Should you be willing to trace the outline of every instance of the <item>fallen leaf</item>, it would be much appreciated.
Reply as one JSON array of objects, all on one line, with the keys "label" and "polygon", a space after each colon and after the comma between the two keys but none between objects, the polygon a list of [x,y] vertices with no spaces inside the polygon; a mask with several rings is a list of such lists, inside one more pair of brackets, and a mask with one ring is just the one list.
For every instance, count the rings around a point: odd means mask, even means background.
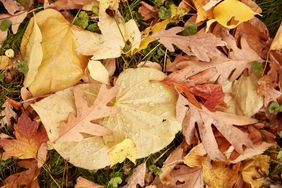
[{"label": "fallen leaf", "polygon": [[139,185],[143,187],[145,186],[145,182],[146,168],[146,162],[143,163],[139,165],[134,169],[132,174],[128,180],[127,184],[124,186],[122,187],[125,188],[132,188],[137,186],[138,185]]},{"label": "fallen leaf", "polygon": [[214,7],[217,3],[221,2],[223,0],[209,0],[209,2],[204,5],[203,8],[205,11],[209,10]]},{"label": "fallen leaf", "polygon": [[[104,167],[110,165],[110,160],[108,154],[110,149],[127,138],[131,139],[136,146],[136,159],[145,157],[162,149],[166,146],[174,139],[175,135],[181,128],[180,124],[175,120],[175,106],[177,97],[174,92],[166,88],[160,83],[149,81],[154,80],[159,81],[165,78],[166,75],[160,71],[149,68],[139,68],[135,69],[128,69],[119,75],[115,85],[120,88],[112,106],[119,109],[119,112],[111,117],[104,118],[97,122],[105,128],[111,130],[112,134],[109,136],[103,136],[103,137],[86,134],[81,135],[78,129],[75,133],[79,138],[79,142],[74,141],[70,135],[66,141],[58,139],[60,130],[58,129],[60,121],[65,121],[69,113],[75,113],[74,103],[72,95],[72,89],[68,89],[57,93],[46,98],[32,105],[32,106],[39,115],[47,131],[49,139],[53,142],[54,148],[65,158],[74,165],[88,169],[99,169]],[[88,104],[92,104],[96,97],[100,86],[86,85],[83,88],[80,84],[87,98],[91,98]],[[81,103],[86,99],[79,98]],[[100,93],[102,98],[106,93]]]},{"label": "fallen leaf", "polygon": [[17,163],[17,164],[19,167],[27,169],[27,170],[13,174],[6,178],[3,183],[3,187],[2,185],[1,188],[17,188],[22,186],[32,188],[40,188],[39,184],[37,180],[38,175],[40,174],[40,170],[37,165],[37,161],[35,160],[23,160]]},{"label": "fallen leaf", "polygon": [[101,34],[99,34],[83,30],[73,26],[73,32],[76,38],[78,45],[77,51],[84,55],[93,55],[92,60],[98,60],[102,59],[115,58],[121,55],[126,44],[126,42],[130,42],[131,46],[130,50],[131,52],[135,49],[139,48],[141,40],[141,34],[135,21],[132,19],[125,23],[124,21],[120,21],[116,18],[111,16],[106,13],[106,9],[110,6],[109,4],[109,0],[102,3],[100,1],[99,10],[99,20],[98,24]]},{"label": "fallen leaf", "polygon": [[257,13],[256,13],[249,7],[243,3],[238,0],[224,0],[224,1],[215,6],[213,10],[214,19],[209,20],[207,24],[209,25],[212,22],[216,21],[223,26],[230,29],[237,27],[240,24],[253,18]]},{"label": "fallen leaf", "polygon": [[70,114],[66,122],[61,123],[60,128],[60,137],[55,142],[65,142],[69,141],[76,142],[83,140],[83,134],[98,136],[102,136],[111,134],[110,130],[98,124],[94,123],[94,120],[100,119],[109,116],[113,115],[118,112],[118,108],[114,107],[107,106],[108,103],[112,101],[112,100],[116,95],[118,91],[116,87],[110,88],[112,89],[107,89],[105,85],[102,85],[97,96],[93,105],[89,107],[83,91],[79,86],[74,87],[74,94],[76,109],[76,114]]},{"label": "fallen leaf", "polygon": [[27,62],[29,69],[25,76],[24,83],[24,87],[30,87],[33,81],[34,81],[37,74],[43,58],[43,51],[41,43],[42,43],[42,35],[39,27],[35,19],[34,18],[32,31],[29,37],[29,41],[27,45],[25,50],[27,55],[26,56],[25,58]]},{"label": "fallen leaf", "polygon": [[19,11],[23,11],[24,9],[24,7],[20,6],[16,0],[0,0],[4,6],[6,10],[7,10],[9,14],[13,15],[17,12]]},{"label": "fallen leaf", "polygon": [[112,166],[118,163],[121,163],[127,158],[135,164],[136,158],[136,146],[132,140],[127,138],[121,142],[115,145],[108,153],[111,162],[111,166]]},{"label": "fallen leaf", "polygon": [[157,18],[158,14],[157,9],[154,7],[143,1],[140,2],[141,6],[138,8],[138,12],[142,15],[144,21],[145,21],[149,20],[153,18]]},{"label": "fallen leaf", "polygon": [[3,147],[4,151],[5,151],[2,155],[1,159],[4,160],[9,159],[7,158],[13,157],[21,159],[30,159],[34,158],[35,159],[37,158],[37,154],[40,147],[43,143],[47,142],[47,135],[45,129],[41,126],[40,125],[39,130],[36,122],[31,120],[25,112],[19,117],[17,124],[14,125],[15,133],[15,139],[11,137],[5,138],[0,140],[0,146]]},{"label": "fallen leaf", "polygon": [[271,44],[270,50],[281,50],[282,48],[282,23],[281,23],[279,28]]},{"label": "fallen leaf", "polygon": [[[23,57],[29,61],[29,70],[27,74],[35,75],[33,80],[28,88],[33,95],[34,96],[38,96],[67,88],[77,83],[82,77],[86,62],[86,58],[77,54],[75,50],[76,43],[71,30],[71,26],[60,13],[52,9],[47,9],[40,12],[32,18],[25,32],[21,45],[21,53]],[[28,58],[39,49],[29,47],[30,36],[39,36],[39,30],[34,28],[34,21],[35,19],[42,35],[42,42],[41,42],[43,53],[43,57],[38,68],[38,62],[32,62],[41,58],[32,56],[32,60]],[[38,37],[36,40],[35,45],[40,46]],[[29,52],[28,49],[34,49]],[[35,30],[37,33],[33,33]],[[39,52],[38,56],[40,56]]]},{"label": "fallen leaf", "polygon": [[[242,172],[243,180],[248,183],[251,184],[252,188],[259,188],[263,185],[265,181],[264,178],[261,173],[263,173],[268,174],[269,170],[269,165],[270,157],[266,155],[257,155],[259,156],[255,156],[251,159],[247,161],[246,162],[243,167],[242,170]],[[259,168],[259,172],[258,170]]]},{"label": "fallen leaf", "polygon": [[6,56],[0,56],[0,70],[4,70],[10,63],[11,65],[11,61],[10,58],[9,58]]},{"label": "fallen leaf", "polygon": [[152,35],[153,38],[158,38],[160,43],[164,45],[170,52],[174,52],[174,49],[173,45],[177,46],[180,49],[188,55],[190,56],[193,55],[199,58],[199,60],[204,61],[210,61],[210,59],[216,56],[220,53],[217,48],[219,46],[224,46],[227,44],[219,38],[210,33],[206,33],[198,32],[197,34],[190,36],[184,36],[176,35],[184,29],[181,27],[174,27],[168,30],[162,30]]},{"label": "fallen leaf", "polygon": [[200,85],[197,85],[190,88],[189,89],[190,92],[196,96],[201,97],[203,100],[204,98],[204,105],[209,109],[213,109],[218,105],[222,104],[224,101],[224,94],[221,85],[217,84],[204,84]]},{"label": "fallen leaf", "polygon": [[196,23],[198,23],[204,21],[208,19],[211,19],[213,16],[212,10],[207,10],[207,9],[205,10],[204,8],[206,5],[207,0],[193,0],[195,7],[197,10],[197,16]]},{"label": "fallen leaf", "polygon": [[9,20],[12,24],[12,31],[14,34],[17,33],[19,27],[22,22],[23,22],[27,15],[27,11],[22,11],[20,12],[19,12],[14,15],[4,14],[0,14],[0,21],[7,20]]},{"label": "fallen leaf", "polygon": [[51,8],[56,8],[57,10],[61,10],[78,9],[83,9],[83,7],[89,4],[93,5],[92,4],[93,0],[58,0],[50,4],[48,2],[44,7],[44,9]]},{"label": "fallen leaf", "polygon": [[90,73],[90,75],[93,79],[105,84],[109,84],[110,82],[109,77],[109,73],[103,64],[99,61],[90,60],[88,63],[88,69]]},{"label": "fallen leaf", "polygon": [[76,181],[75,188],[103,188],[104,186],[97,184],[86,179],[80,176],[81,177],[78,177]]},{"label": "fallen leaf", "polygon": [[249,7],[255,12],[259,14],[262,13],[262,10],[257,4],[254,0],[240,0],[241,2],[245,4]]},{"label": "fallen leaf", "polygon": [[3,109],[0,113],[0,118],[1,116],[4,118],[1,118],[1,126],[0,126],[1,128],[6,124],[7,127],[10,128],[12,124],[11,122],[11,118],[14,118],[16,120],[18,116],[17,115],[13,108],[13,106],[6,100],[2,106]]},{"label": "fallen leaf", "polygon": [[255,114],[262,108],[263,104],[263,98],[257,94],[257,84],[258,78],[253,74],[249,75],[251,76],[246,76],[242,75],[239,79],[234,81],[232,87],[232,95],[235,102],[235,112],[232,112],[240,115],[245,115],[250,117]]}]

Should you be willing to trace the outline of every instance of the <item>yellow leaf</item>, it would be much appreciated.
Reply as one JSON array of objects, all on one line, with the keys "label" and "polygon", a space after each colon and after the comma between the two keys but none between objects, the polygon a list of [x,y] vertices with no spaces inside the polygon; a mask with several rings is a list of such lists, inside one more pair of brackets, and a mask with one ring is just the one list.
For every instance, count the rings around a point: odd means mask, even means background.
[{"label": "yellow leaf", "polygon": [[134,163],[135,163],[136,157],[136,146],[134,142],[130,139],[126,138],[121,142],[113,147],[108,153],[110,160],[111,166],[112,166],[118,163],[121,163],[127,158]]},{"label": "yellow leaf", "polygon": [[4,69],[10,64],[11,60],[6,56],[0,56],[0,70]]},{"label": "yellow leaf", "polygon": [[15,54],[13,49],[9,49],[5,51],[5,55],[10,58],[13,58]]},{"label": "yellow leaf", "polygon": [[214,19],[220,24],[227,28],[231,29],[237,27],[239,24],[249,20],[253,18],[256,13],[249,7],[243,3],[238,0],[224,0],[224,1],[218,4],[213,10]]},{"label": "yellow leaf", "polygon": [[207,0],[193,0],[195,6],[197,10],[197,14],[196,23],[198,23],[202,21],[205,21],[207,19],[211,19],[213,15],[212,10],[204,10],[203,6],[207,3]]},{"label": "yellow leaf", "polygon": [[207,156],[204,161],[202,163],[203,177],[205,182],[209,187],[214,188],[221,188],[226,187],[231,188],[236,182],[238,178],[239,174],[240,167],[240,163],[233,165],[228,165],[225,163],[218,161],[213,161],[212,163],[208,160]]},{"label": "yellow leaf", "polygon": [[196,167],[201,166],[203,161],[205,157],[203,157],[206,153],[205,149],[204,148],[202,143],[199,144],[191,149],[189,153],[184,157],[184,162],[187,166],[192,167]]},{"label": "yellow leaf", "polygon": [[[143,38],[139,47],[137,50],[134,50],[135,53],[140,51],[146,48],[147,48],[148,45],[152,42],[158,39],[152,38],[150,36],[152,35],[163,29],[165,29],[168,24],[169,24],[171,20],[169,19],[167,19],[163,21],[158,23],[151,27],[146,28],[142,33]],[[150,34],[151,32],[151,35]]]},{"label": "yellow leaf", "polygon": [[[25,84],[29,89],[33,96],[38,96],[52,92],[58,91],[69,87],[79,82],[83,74],[86,62],[86,57],[79,55],[76,51],[76,43],[73,36],[70,23],[65,19],[61,13],[52,9],[47,9],[40,12],[31,19],[23,37],[21,45],[21,54],[23,55],[24,59],[28,61],[28,66],[29,70],[27,74],[29,76],[25,78]],[[42,40],[41,44],[42,46],[43,58],[41,57],[40,44],[40,34],[40,30],[42,35]],[[35,19],[38,27],[34,23]],[[34,43],[29,43],[31,39]]]},{"label": "yellow leaf", "polygon": [[39,27],[37,23],[35,18],[33,22],[33,27],[31,33],[29,37],[29,41],[26,46],[26,55],[25,60],[27,61],[29,69],[25,76],[24,85],[25,87],[29,87],[31,85],[35,78],[38,72],[38,70],[42,61],[43,55],[42,44],[41,46],[42,40],[42,35]]},{"label": "yellow leaf", "polygon": [[105,67],[100,61],[90,60],[88,64],[88,69],[90,73],[90,75],[93,79],[105,84],[109,84],[110,80],[109,79],[109,73]]},{"label": "yellow leaf", "polygon": [[282,23],[281,23],[279,28],[276,34],[274,39],[273,40],[271,45],[270,50],[281,50],[282,48]]},{"label": "yellow leaf", "polygon": [[242,75],[239,80],[235,80],[232,87],[232,93],[234,97],[235,107],[234,106],[235,112],[236,114],[241,115],[245,115],[250,117],[259,111],[260,109],[263,105],[263,97],[259,96],[257,93],[257,84],[258,78],[253,74],[249,75],[251,76],[246,76]]},{"label": "yellow leaf", "polygon": [[[266,155],[259,155],[255,156],[246,163],[244,165],[242,171],[243,180],[248,183],[251,184],[252,188],[260,188],[264,183],[264,177],[260,174],[263,173],[268,174],[269,164],[270,157]],[[259,172],[258,170],[259,168]]]}]

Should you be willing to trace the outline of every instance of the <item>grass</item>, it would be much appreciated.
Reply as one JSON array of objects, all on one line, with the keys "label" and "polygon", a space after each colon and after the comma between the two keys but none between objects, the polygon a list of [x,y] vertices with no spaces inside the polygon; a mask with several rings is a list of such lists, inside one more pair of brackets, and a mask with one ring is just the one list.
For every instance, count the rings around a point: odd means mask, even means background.
[{"label": "grass", "polygon": [[[96,171],[91,171],[75,167],[63,159],[55,150],[49,151],[48,155],[49,157],[47,161],[44,165],[38,178],[39,183],[41,187],[48,187],[53,188],[62,187],[73,187],[75,184],[76,178],[80,176],[104,185],[107,188],[115,188],[121,178],[122,182],[121,185],[124,185],[126,179],[132,172],[135,166],[145,161],[152,176],[158,175],[163,164],[163,163],[172,150],[182,142],[182,135],[178,134],[172,143],[161,151],[146,158],[138,160],[136,165],[127,160],[124,163],[116,165],[111,168],[107,168]],[[164,67],[164,59],[173,56],[163,46],[156,42],[149,45],[145,50],[132,56],[128,55],[128,53],[124,53],[121,57],[117,59],[117,74],[130,67],[135,67],[140,61],[150,61],[159,62]],[[261,18],[267,26],[272,36],[273,36],[277,30],[282,19],[282,15],[280,10],[282,7],[282,0],[256,0],[263,10],[263,16]],[[9,81],[5,79],[1,79],[5,73],[1,70],[0,75],[0,106],[4,103],[6,96],[20,101],[20,88],[22,87],[23,79],[23,74],[16,70],[11,69],[17,73],[13,80]],[[120,12],[126,21],[132,19],[136,20],[138,25],[141,30],[145,29],[148,25],[148,23],[142,21],[142,17],[137,11],[140,4],[140,0],[130,0],[128,1],[122,1],[120,5]],[[20,27],[18,34],[12,34],[10,30],[8,38],[0,49],[0,55],[4,54],[5,50],[12,48],[17,53],[19,53],[20,42],[28,22],[27,19]],[[281,150],[279,149],[268,150],[268,153],[272,158],[270,173],[269,177],[270,181],[281,181],[281,178],[277,180],[282,171],[282,161],[276,157]],[[17,160],[11,159],[4,161],[0,161],[0,182],[10,175],[21,170],[16,165]],[[90,19],[85,27],[90,30],[95,30],[96,29],[97,20],[93,19]],[[160,0],[149,0],[148,2],[160,8]],[[0,131],[8,134],[12,134],[11,130],[7,130],[3,127]],[[91,12],[87,12],[88,16],[92,14]],[[73,13],[77,15],[77,11]]]}]

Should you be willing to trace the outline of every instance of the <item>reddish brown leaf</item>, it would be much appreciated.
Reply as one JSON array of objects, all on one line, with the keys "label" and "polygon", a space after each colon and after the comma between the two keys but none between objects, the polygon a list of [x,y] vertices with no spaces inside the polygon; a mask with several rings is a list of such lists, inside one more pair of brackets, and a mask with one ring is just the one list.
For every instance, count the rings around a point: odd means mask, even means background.
[{"label": "reddish brown leaf", "polygon": [[138,11],[142,16],[144,21],[150,20],[150,19],[158,17],[157,16],[158,12],[156,8],[143,1],[141,1],[141,5],[138,10]]},{"label": "reddish brown leaf", "polygon": [[27,113],[23,112],[21,116],[19,117],[18,122],[14,127],[15,131],[14,133],[16,138],[17,139],[15,139],[11,137],[7,137],[0,140],[0,146],[3,147],[4,151],[5,151],[2,156],[2,160],[5,160],[11,157],[14,157],[22,159],[26,159],[37,158],[38,151],[41,145],[42,144],[46,142],[48,140],[46,132],[43,126],[38,127],[36,122],[31,120],[28,116]]},{"label": "reddish brown leaf", "polygon": [[76,182],[75,188],[103,188],[104,186],[97,184],[86,179],[82,177],[78,177],[77,180],[77,184]]},{"label": "reddish brown leaf", "polygon": [[63,10],[76,9],[80,9],[85,5],[89,4],[93,2],[93,0],[58,0],[53,3],[45,5],[44,9],[45,8],[54,8],[58,10]]},{"label": "reddish brown leaf", "polygon": [[16,164],[20,167],[27,169],[27,170],[17,173],[11,175],[7,178],[5,179],[1,188],[16,188],[24,186],[24,187],[29,188],[40,188],[38,183],[37,178],[40,172],[40,170],[37,165],[37,161],[35,160],[24,160],[19,162]]},{"label": "reddish brown leaf", "polygon": [[223,94],[222,86],[218,84],[201,84],[203,85],[199,85],[189,88],[190,92],[196,96],[203,98],[205,100],[204,103],[205,106],[210,109],[213,109],[218,105],[222,104],[224,101],[224,92]]},{"label": "reddish brown leaf", "polygon": [[131,188],[135,187],[139,185],[143,187],[145,186],[145,182],[146,168],[146,162],[143,163],[139,165],[133,170],[133,174],[130,177],[127,184],[122,188]]}]

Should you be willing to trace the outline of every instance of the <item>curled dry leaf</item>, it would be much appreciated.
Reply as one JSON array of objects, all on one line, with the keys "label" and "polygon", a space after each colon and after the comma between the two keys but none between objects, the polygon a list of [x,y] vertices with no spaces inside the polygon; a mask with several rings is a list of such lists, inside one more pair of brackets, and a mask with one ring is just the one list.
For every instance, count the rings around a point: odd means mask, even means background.
[{"label": "curled dry leaf", "polygon": [[40,170],[37,165],[37,161],[35,160],[23,160],[17,163],[17,164],[19,167],[27,169],[27,170],[10,175],[9,177],[5,179],[1,188],[15,188],[23,186],[25,187],[34,188],[40,188],[39,184],[38,183],[37,178],[40,172]]},{"label": "curled dry leaf", "polygon": [[[29,71],[28,71],[27,75],[33,75],[25,79],[25,86],[28,87],[33,96],[38,96],[63,89],[71,86],[77,83],[82,77],[86,62],[86,58],[80,55],[75,51],[76,43],[71,30],[71,26],[60,13],[52,9],[47,9],[36,14],[30,21],[24,35],[21,45],[21,51],[22,55],[28,62]],[[41,44],[43,54],[39,53]],[[42,42],[40,42],[40,31],[42,36]],[[34,23],[36,22],[39,28],[39,30]],[[29,43],[30,39],[34,43]]]},{"label": "curled dry leaf", "polygon": [[212,58],[219,55],[220,53],[217,48],[219,46],[224,46],[227,44],[219,38],[210,33],[206,33],[198,32],[197,34],[190,36],[181,36],[176,34],[180,33],[183,29],[182,27],[174,27],[168,30],[162,30],[156,33],[151,36],[153,38],[158,38],[160,43],[164,45],[169,51],[174,52],[174,45],[176,46],[188,55],[190,56],[192,55],[197,57],[202,61],[206,61],[208,62]]},{"label": "curled dry leaf", "polygon": [[[112,106],[119,109],[119,112],[112,116],[101,119],[98,123],[106,129],[111,130],[112,134],[108,136],[95,136],[87,134],[81,135],[82,139],[78,142],[70,138],[65,140],[59,138],[59,130],[58,126],[60,121],[65,121],[69,113],[75,113],[74,102],[72,95],[72,89],[68,89],[57,93],[46,98],[32,105],[39,115],[47,131],[49,138],[53,143],[54,148],[65,158],[74,165],[88,169],[98,169],[110,165],[110,161],[108,152],[116,145],[120,143],[127,138],[131,139],[136,146],[136,159],[145,157],[164,148],[172,141],[175,135],[181,128],[180,124],[176,121],[175,114],[176,94],[172,91],[164,87],[161,83],[151,82],[151,80],[159,81],[165,78],[165,74],[157,70],[149,68],[138,68],[136,69],[128,69],[119,75],[115,85],[119,88],[118,94],[113,101]],[[91,105],[96,97],[100,86],[86,85],[84,89],[84,94],[86,94],[86,99],[80,99],[80,103],[88,98]],[[105,95],[105,93],[100,93],[100,95]],[[89,95],[86,93],[92,93]]]},{"label": "curled dry leaf", "polygon": [[158,14],[158,10],[154,7],[143,1],[141,1],[141,5],[138,9],[138,11],[142,16],[144,21],[145,21],[149,20],[153,18],[157,18]]},{"label": "curled dry leaf", "polygon": [[47,135],[45,130],[43,126],[38,127],[36,122],[31,120],[25,112],[23,112],[21,116],[19,118],[17,124],[14,125],[15,133],[14,133],[16,138],[9,137],[1,138],[5,135],[1,134],[0,146],[3,147],[4,151],[5,151],[2,155],[1,159],[4,160],[9,159],[7,158],[13,157],[21,159],[33,159],[31,158],[37,159],[38,155],[38,151],[42,144],[46,143],[48,139],[47,140]]}]

